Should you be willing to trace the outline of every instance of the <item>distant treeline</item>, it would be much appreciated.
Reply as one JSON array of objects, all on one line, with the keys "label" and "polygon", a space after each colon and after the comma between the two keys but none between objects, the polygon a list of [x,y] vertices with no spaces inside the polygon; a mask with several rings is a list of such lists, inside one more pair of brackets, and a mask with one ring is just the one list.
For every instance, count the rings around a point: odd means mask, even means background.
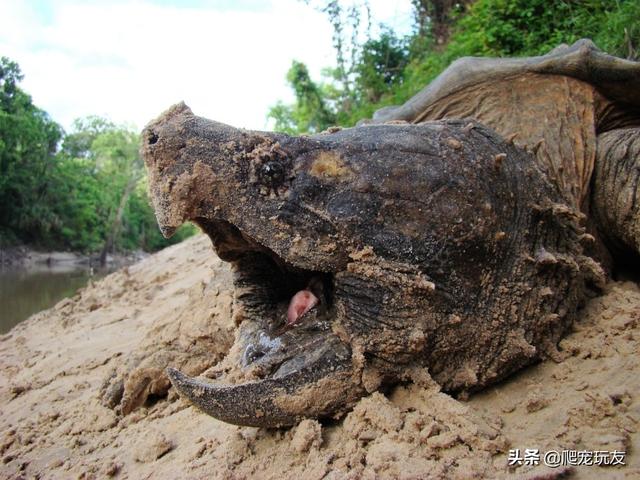
[{"label": "distant treeline", "polygon": [[159,233],[147,193],[146,175],[139,153],[139,135],[128,127],[118,126],[102,118],[92,117],[77,120],[68,134],[44,111],[33,105],[31,97],[18,86],[23,77],[17,63],[3,56],[0,60],[0,247],[18,244],[25,244],[40,248],[70,250],[84,252],[98,252],[105,255],[113,250],[124,251],[139,249],[153,251],[181,240],[196,230],[192,225],[182,229],[168,242]]},{"label": "distant treeline", "polygon": [[370,35],[369,10],[367,0],[305,0],[315,5],[328,16],[333,26],[337,68],[325,70],[321,82],[314,81],[303,63],[294,61],[286,77],[295,94],[295,104],[277,103],[268,114],[275,122],[275,129],[289,133],[319,132],[333,125],[352,126],[361,118],[370,118],[374,111],[388,105],[401,104],[425,86],[456,59],[465,56],[529,56],[545,54],[562,43],[570,44],[581,38],[590,38],[603,50],[622,58],[638,59],[640,54],[640,0],[412,0],[414,29],[410,35],[402,37],[383,25],[376,37]]},{"label": "distant treeline", "polygon": [[[383,25],[376,37],[372,37],[367,0],[306,0],[327,14],[333,26],[337,68],[325,69],[322,81],[314,81],[303,63],[294,61],[287,77],[297,100],[292,104],[277,103],[269,112],[277,130],[292,133],[319,132],[332,125],[351,126],[383,106],[404,102],[434,78],[454,60],[463,56],[524,56],[544,54],[562,43],[569,44],[580,38],[589,37],[602,49],[618,56],[637,60],[640,51],[640,0],[412,0],[414,27],[410,35],[402,37]],[[138,154],[138,135],[128,128],[115,125],[102,118],[92,117],[78,120],[70,133],[66,133],[17,86],[22,77],[18,65],[5,57],[0,62],[0,245],[24,243],[45,247],[89,251],[129,250],[139,248],[151,251],[180,240],[194,232],[194,227],[186,227],[168,242],[160,236],[148,199],[145,172]]]}]

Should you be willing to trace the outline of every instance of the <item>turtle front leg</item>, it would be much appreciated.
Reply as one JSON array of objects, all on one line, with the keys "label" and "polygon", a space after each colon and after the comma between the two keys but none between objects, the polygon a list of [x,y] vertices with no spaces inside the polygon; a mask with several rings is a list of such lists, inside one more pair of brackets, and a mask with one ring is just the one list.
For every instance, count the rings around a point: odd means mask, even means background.
[{"label": "turtle front leg", "polygon": [[598,227],[615,257],[636,256],[640,253],[640,126],[613,130],[599,135],[597,141],[597,154],[592,196],[592,211]]}]

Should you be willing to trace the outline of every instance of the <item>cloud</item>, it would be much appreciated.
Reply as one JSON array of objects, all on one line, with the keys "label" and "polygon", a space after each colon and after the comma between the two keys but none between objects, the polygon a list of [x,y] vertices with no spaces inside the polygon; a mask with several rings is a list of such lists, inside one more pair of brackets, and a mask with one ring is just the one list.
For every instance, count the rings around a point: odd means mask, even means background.
[{"label": "cloud", "polygon": [[178,6],[172,1],[102,2],[75,0],[64,0],[55,2],[2,2],[0,17],[4,19],[0,34],[0,55],[6,55],[19,63],[25,75],[23,88],[33,96],[35,103],[68,129],[75,118],[94,114],[106,116],[119,123],[128,122],[138,128],[177,101],[184,100],[197,114],[236,126],[255,129],[265,129],[267,109],[278,100],[291,100],[291,94],[284,78],[293,58],[305,62],[315,78],[319,78],[321,69],[334,63],[330,25],[323,14],[297,0],[278,0],[259,2],[255,0],[211,2],[192,0]]},{"label": "cloud", "polygon": [[20,64],[25,75],[24,89],[33,95],[35,103],[48,112],[67,128],[75,117],[93,114],[106,115],[118,122],[131,122],[140,127],[173,103],[184,99],[198,113],[227,123],[250,128],[264,128],[267,108],[278,99],[290,97],[284,78],[293,57],[306,62],[317,72],[323,66],[331,63],[331,30],[323,16],[298,1],[275,1],[268,10],[258,11],[218,10],[157,5],[148,2],[120,3],[61,2],[46,21],[34,15],[32,9],[15,1],[0,16],[11,19],[9,28],[0,35],[0,51]]}]

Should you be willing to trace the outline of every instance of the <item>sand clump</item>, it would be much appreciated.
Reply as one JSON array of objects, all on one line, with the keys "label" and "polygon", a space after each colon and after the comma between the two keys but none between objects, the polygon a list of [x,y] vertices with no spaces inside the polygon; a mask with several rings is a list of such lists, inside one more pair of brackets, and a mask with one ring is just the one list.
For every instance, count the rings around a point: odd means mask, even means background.
[{"label": "sand clump", "polygon": [[[340,421],[305,420],[291,429],[271,430],[231,426],[206,416],[189,405],[163,383],[162,368],[175,362],[188,373],[197,374],[213,367],[232,345],[235,327],[230,268],[213,255],[207,237],[200,236],[170,248],[84,288],[76,296],[30,318],[0,338],[0,478],[275,478],[335,479],[352,478],[558,478],[561,474],[573,478],[640,478],[639,442],[640,414],[640,360],[639,354],[640,290],[635,283],[610,282],[603,295],[590,301],[570,334],[561,342],[557,362],[545,361],[462,401],[441,392],[423,371],[418,381],[366,396]],[[508,466],[509,449],[627,451],[624,467],[585,466],[550,468],[541,465]]]}]

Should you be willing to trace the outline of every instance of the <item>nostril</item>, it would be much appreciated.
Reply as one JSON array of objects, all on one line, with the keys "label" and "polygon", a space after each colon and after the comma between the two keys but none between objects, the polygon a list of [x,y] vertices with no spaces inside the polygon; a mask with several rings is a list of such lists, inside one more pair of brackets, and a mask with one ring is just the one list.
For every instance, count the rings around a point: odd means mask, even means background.
[{"label": "nostril", "polygon": [[155,144],[158,140],[158,136],[154,131],[150,132],[148,139],[148,144],[151,145]]}]

